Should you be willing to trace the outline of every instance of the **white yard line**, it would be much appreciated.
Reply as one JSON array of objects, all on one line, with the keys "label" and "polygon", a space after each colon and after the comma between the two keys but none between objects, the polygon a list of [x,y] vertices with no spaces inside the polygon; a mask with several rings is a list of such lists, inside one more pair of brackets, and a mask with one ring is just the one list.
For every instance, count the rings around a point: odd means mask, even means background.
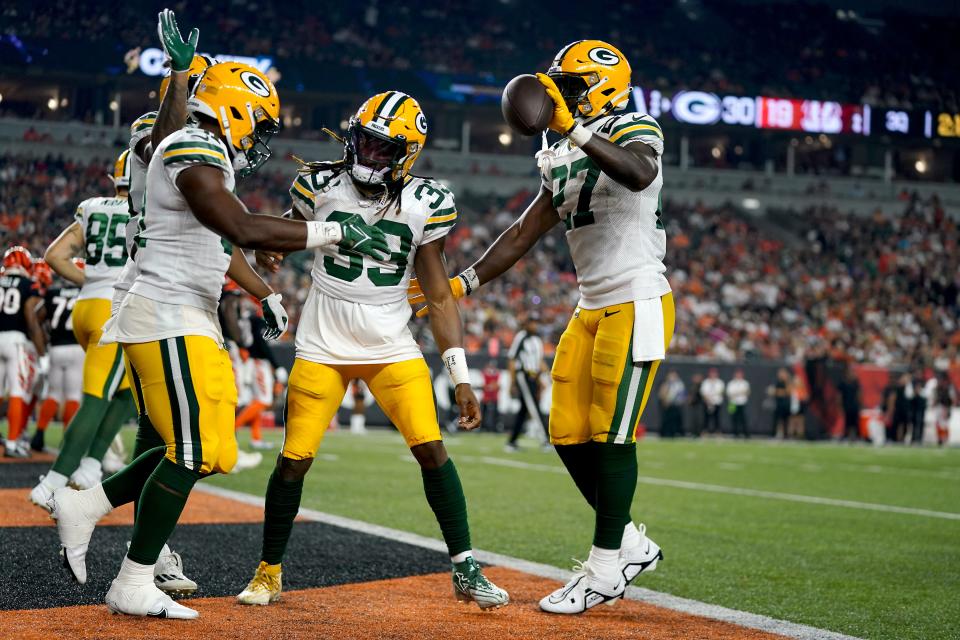
[{"label": "white yard line", "polygon": [[[859,640],[854,637],[805,625],[701,602],[643,588],[630,586],[627,590],[626,598],[680,612],[801,640]],[[408,532],[301,507],[299,517],[439,552],[446,553],[444,541]],[[553,566],[529,561],[483,550],[473,550],[477,558],[483,563],[500,566],[560,582],[567,580],[571,572]],[[195,489],[214,495],[263,508],[264,498],[199,482]]]},{"label": "white yard line", "polygon": [[[698,491],[778,500],[862,510],[901,514],[950,520],[960,520],[960,513],[915,508],[787,493],[768,491],[645,476],[638,476],[638,483]],[[566,475],[566,470],[561,466],[532,463],[489,456],[458,456],[459,460],[477,462],[485,464]]]}]

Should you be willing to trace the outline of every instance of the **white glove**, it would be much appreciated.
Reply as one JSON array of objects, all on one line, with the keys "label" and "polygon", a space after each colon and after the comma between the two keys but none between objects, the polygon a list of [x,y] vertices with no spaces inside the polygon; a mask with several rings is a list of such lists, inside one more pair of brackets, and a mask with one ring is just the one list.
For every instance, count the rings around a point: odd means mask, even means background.
[{"label": "white glove", "polygon": [[268,328],[263,333],[264,338],[270,340],[275,340],[284,334],[288,325],[288,315],[281,303],[282,296],[278,293],[273,293],[260,300],[263,312],[263,316]]},{"label": "white glove", "polygon": [[49,354],[44,354],[46,355],[39,356],[37,364],[37,376],[45,376],[49,373],[50,367],[50,358]]},{"label": "white glove", "polygon": [[278,383],[282,385],[286,384],[288,380],[288,374],[287,370],[283,367],[278,367],[275,371],[275,378]]}]

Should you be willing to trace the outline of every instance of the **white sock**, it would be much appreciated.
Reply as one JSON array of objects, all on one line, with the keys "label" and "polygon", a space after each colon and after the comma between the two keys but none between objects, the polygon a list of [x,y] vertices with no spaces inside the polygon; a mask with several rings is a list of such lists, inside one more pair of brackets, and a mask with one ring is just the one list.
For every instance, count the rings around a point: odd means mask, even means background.
[{"label": "white sock", "polygon": [[78,492],[78,497],[82,502],[84,510],[88,515],[98,520],[113,510],[113,507],[106,496],[101,483],[90,489],[84,490]]},{"label": "white sock", "polygon": [[88,468],[94,471],[102,471],[102,463],[100,460],[90,457],[83,457],[79,463],[80,467],[84,468]]},{"label": "white sock", "polygon": [[145,565],[134,562],[125,556],[116,580],[133,585],[142,585],[153,584],[154,580],[154,565]]},{"label": "white sock", "polygon": [[588,559],[588,562],[595,576],[604,583],[614,587],[620,582],[621,572],[619,558],[619,549],[604,549],[592,546]]},{"label": "white sock", "polygon": [[356,431],[361,431],[365,429],[365,414],[352,414],[351,417],[351,430]]},{"label": "white sock", "polygon": [[451,561],[455,564],[463,562],[468,558],[472,557],[472,549],[460,553],[451,557]]},{"label": "white sock", "polygon": [[50,470],[44,477],[41,482],[51,489],[54,490],[65,487],[68,481],[68,477],[55,471]]},{"label": "white sock", "polygon": [[621,549],[631,549],[640,544],[642,540],[639,532],[632,521],[625,526],[621,545]]}]

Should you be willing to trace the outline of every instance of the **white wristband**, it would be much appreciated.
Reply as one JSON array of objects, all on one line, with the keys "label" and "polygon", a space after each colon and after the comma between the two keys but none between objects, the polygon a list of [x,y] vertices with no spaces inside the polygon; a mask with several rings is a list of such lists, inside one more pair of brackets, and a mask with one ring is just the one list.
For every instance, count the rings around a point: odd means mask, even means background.
[{"label": "white wristband", "polygon": [[470,384],[469,372],[464,349],[459,347],[453,347],[447,349],[442,355],[442,359],[450,377],[455,386],[461,384]]},{"label": "white wristband", "polygon": [[465,295],[470,295],[479,288],[480,284],[479,277],[478,277],[474,268],[470,267],[457,276],[463,281]]},{"label": "white wristband", "polygon": [[334,222],[306,221],[307,229],[307,239],[305,249],[311,249],[338,243],[342,238],[342,229],[340,223]]},{"label": "white wristband", "polygon": [[593,136],[593,132],[580,124],[576,124],[567,134],[568,139],[577,146],[582,148]]}]

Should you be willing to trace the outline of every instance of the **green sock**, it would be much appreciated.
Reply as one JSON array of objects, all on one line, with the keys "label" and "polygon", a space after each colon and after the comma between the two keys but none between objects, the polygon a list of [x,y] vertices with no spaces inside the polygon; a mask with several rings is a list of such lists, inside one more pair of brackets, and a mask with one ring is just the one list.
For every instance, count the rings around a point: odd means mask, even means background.
[{"label": "green sock", "polygon": [[[135,440],[133,455],[134,461],[144,453],[158,447],[163,447],[165,452],[166,444],[157,432],[149,418],[145,413],[138,416],[138,428]],[[136,521],[140,493],[139,490],[134,498],[134,521]],[[157,458],[158,465],[160,458]],[[163,453],[159,456],[163,458]]]},{"label": "green sock", "polygon": [[162,548],[173,531],[194,485],[204,474],[187,469],[164,458],[156,467],[144,486],[140,503],[143,508],[134,526],[131,543],[127,556],[131,561],[146,565],[154,565]]},{"label": "green sock", "polygon": [[132,393],[127,389],[117,391],[108,407],[89,449],[88,456],[97,460],[101,460],[110,446],[116,435],[127,421],[137,415]]},{"label": "green sock", "polygon": [[269,479],[265,499],[263,540],[261,560],[270,564],[279,564],[282,560],[291,534],[293,523],[299,509],[303,488],[303,480],[293,481],[285,481],[280,476],[279,470],[275,468]]},{"label": "green sock", "polygon": [[452,460],[448,461],[436,469],[421,469],[425,494],[428,502],[435,515],[448,548],[449,555],[454,556],[471,549],[471,545],[465,498],[456,468]]},{"label": "green sock", "polygon": [[605,549],[620,549],[625,525],[631,521],[630,510],[636,486],[638,470],[635,443],[627,444],[617,444],[597,443],[597,497],[594,546]]},{"label": "green sock", "polygon": [[138,501],[143,491],[144,486],[151,475],[164,457],[166,450],[165,445],[144,452],[137,457],[123,469],[102,482],[102,486],[107,498],[114,508],[130,502]]},{"label": "green sock", "polygon": [[62,446],[59,455],[53,465],[52,470],[68,477],[78,468],[81,458],[86,455],[101,423],[109,405],[109,401],[84,393],[80,406],[65,432]]},{"label": "green sock", "polygon": [[597,506],[598,458],[598,443],[591,441],[585,443],[570,445],[555,445],[555,449],[577,487],[590,506],[595,510]]}]

